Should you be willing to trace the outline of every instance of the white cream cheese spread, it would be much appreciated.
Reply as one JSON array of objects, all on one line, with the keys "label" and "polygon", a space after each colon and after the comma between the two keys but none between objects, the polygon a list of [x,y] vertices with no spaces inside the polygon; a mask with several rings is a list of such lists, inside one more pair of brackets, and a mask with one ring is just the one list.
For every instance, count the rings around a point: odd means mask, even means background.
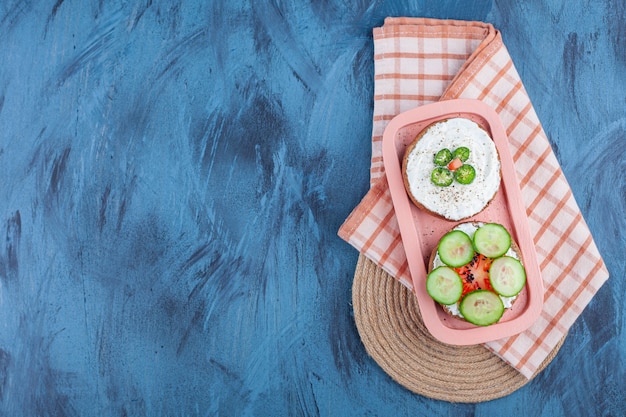
[{"label": "white cream cheese spread", "polygon": [[[470,217],[482,211],[493,198],[500,185],[500,162],[495,144],[486,131],[473,121],[463,118],[452,118],[431,125],[417,142],[406,158],[406,173],[410,191],[413,196],[425,209],[438,214],[450,220],[456,221]],[[469,159],[465,163],[472,165],[476,173],[474,181],[469,184],[454,183],[444,187],[435,185],[431,180],[431,172],[435,166],[433,160],[435,153],[444,148],[452,150],[461,147],[466,147],[470,149]]]}]

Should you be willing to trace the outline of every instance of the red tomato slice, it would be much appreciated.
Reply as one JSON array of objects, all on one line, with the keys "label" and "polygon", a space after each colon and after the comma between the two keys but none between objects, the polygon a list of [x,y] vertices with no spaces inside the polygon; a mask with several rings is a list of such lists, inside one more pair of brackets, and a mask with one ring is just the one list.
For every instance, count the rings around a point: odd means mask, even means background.
[{"label": "red tomato slice", "polygon": [[489,280],[489,269],[493,259],[485,257],[484,255],[479,254],[475,254],[474,258],[467,264],[461,267],[453,269],[461,276],[463,283],[463,289],[462,298],[468,293],[477,289],[481,289],[493,291],[492,287]]},{"label": "red tomato slice", "polygon": [[463,163],[460,158],[454,158],[448,165],[448,169],[451,169],[449,170],[454,171],[464,164]]}]

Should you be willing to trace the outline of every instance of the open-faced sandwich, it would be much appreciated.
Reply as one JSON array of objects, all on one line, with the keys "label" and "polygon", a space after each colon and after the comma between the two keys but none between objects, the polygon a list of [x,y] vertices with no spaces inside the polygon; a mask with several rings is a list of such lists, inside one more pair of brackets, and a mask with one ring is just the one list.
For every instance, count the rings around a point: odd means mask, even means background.
[{"label": "open-faced sandwich", "polygon": [[466,222],[458,225],[443,236],[431,254],[426,282],[426,288],[429,295],[442,306],[447,313],[476,325],[485,326],[498,322],[506,310],[512,307],[526,283],[526,274],[520,250],[505,227],[496,223]]},{"label": "open-faced sandwich", "polygon": [[432,214],[451,221],[457,221],[469,218],[485,209],[494,197],[500,185],[501,177],[499,156],[495,145],[488,133],[472,120],[460,117],[442,120],[431,124],[419,133],[415,139],[406,149],[402,164],[402,171],[405,187],[410,198],[414,204]]}]

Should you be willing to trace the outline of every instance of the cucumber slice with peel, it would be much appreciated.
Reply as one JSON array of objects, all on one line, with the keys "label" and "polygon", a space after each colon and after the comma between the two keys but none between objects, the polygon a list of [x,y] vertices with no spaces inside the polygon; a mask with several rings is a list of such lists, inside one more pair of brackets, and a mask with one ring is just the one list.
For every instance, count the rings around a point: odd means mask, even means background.
[{"label": "cucumber slice with peel", "polygon": [[454,304],[459,300],[462,294],[463,288],[462,280],[458,273],[451,268],[444,266],[440,266],[431,271],[428,275],[426,281],[426,288],[428,293],[436,302],[447,305]]},{"label": "cucumber slice with peel", "polygon": [[467,294],[462,300],[459,308],[461,313],[466,320],[471,323],[480,326],[487,326],[496,323],[502,317],[505,308],[501,298],[494,292],[486,290],[476,290]]},{"label": "cucumber slice with peel", "polygon": [[525,269],[519,260],[508,256],[503,256],[496,259],[492,263],[489,272],[489,278],[492,288],[499,294],[505,297],[511,297],[517,295],[523,288],[526,282],[526,274]]},{"label": "cucumber slice with peel", "polygon": [[464,232],[460,230],[452,230],[444,235],[441,239],[438,245],[438,253],[442,262],[447,265],[453,267],[460,267],[470,262],[475,254],[471,238]]},{"label": "cucumber slice with peel", "polygon": [[491,258],[496,258],[505,254],[511,246],[511,236],[505,227],[496,223],[487,223],[478,228],[474,234],[473,239],[473,244],[476,251],[481,254]]}]

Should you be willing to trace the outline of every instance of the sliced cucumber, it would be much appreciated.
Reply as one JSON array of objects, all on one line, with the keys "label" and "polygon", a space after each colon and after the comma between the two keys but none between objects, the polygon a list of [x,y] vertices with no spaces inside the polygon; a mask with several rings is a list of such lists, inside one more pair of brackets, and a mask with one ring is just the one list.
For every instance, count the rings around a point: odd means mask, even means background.
[{"label": "sliced cucumber", "polygon": [[467,321],[478,326],[486,326],[497,322],[502,316],[504,312],[504,305],[500,297],[494,292],[486,290],[476,290],[467,294],[460,303],[460,312]]},{"label": "sliced cucumber", "polygon": [[452,230],[444,235],[439,242],[438,247],[438,253],[442,262],[447,265],[453,267],[459,267],[469,263],[475,254],[471,238],[466,233],[460,230]]},{"label": "sliced cucumber", "polygon": [[524,287],[526,280],[526,274],[525,269],[519,260],[508,256],[503,256],[494,260],[491,265],[489,272],[489,278],[491,285],[496,292],[501,295],[507,297],[511,297],[517,295]]},{"label": "sliced cucumber", "polygon": [[463,288],[462,280],[456,271],[449,267],[444,266],[440,266],[429,273],[426,282],[426,288],[428,293],[436,302],[447,305],[456,303],[460,298],[462,294]]},{"label": "sliced cucumber", "polygon": [[505,254],[509,249],[511,245],[511,237],[508,231],[502,225],[495,223],[487,223],[478,228],[474,234],[473,239],[474,248],[479,253],[491,258],[496,258]]}]

